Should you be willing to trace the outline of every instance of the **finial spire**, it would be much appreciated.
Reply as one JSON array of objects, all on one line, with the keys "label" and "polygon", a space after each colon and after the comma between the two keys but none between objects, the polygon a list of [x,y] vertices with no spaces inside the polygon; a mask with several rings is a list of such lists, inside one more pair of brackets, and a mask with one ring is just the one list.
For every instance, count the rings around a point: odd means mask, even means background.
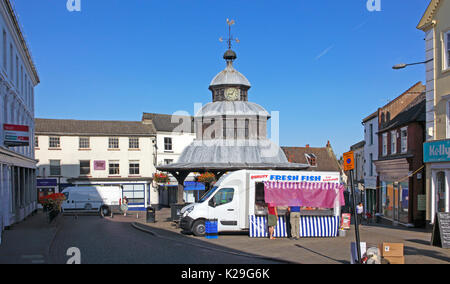
[{"label": "finial spire", "polygon": [[[227,17],[227,23],[229,27],[228,28],[229,32],[228,39],[225,40],[227,42],[228,48],[229,49],[233,48],[232,47],[232,42],[234,41],[238,43],[240,42],[238,38],[233,38],[233,37],[231,33],[231,26],[235,24],[235,21],[233,20],[229,20]],[[224,41],[224,39],[222,37],[218,40],[222,42]]]}]

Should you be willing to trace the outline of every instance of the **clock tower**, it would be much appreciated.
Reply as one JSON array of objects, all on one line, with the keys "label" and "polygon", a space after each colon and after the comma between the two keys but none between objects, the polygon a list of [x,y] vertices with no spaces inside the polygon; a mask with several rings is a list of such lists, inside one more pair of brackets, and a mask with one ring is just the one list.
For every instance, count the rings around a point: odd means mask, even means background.
[{"label": "clock tower", "polygon": [[237,58],[236,54],[232,49],[228,49],[225,53],[223,57],[226,61],[227,65],[225,69],[218,74],[216,76],[211,82],[209,88],[212,93],[212,102],[225,101],[248,101],[248,91],[251,86],[249,82],[246,77],[236,70],[233,66],[233,61]]}]

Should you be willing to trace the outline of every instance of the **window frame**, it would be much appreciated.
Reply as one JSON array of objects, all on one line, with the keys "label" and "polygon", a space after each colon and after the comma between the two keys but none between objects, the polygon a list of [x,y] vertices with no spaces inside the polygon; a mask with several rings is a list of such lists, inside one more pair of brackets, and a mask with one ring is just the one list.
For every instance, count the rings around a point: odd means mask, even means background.
[{"label": "window frame", "polygon": [[[91,161],[89,160],[80,160],[79,163],[80,176],[87,176],[91,174]],[[82,166],[82,162],[88,162],[88,167],[85,166],[87,165]],[[87,168],[89,169],[88,172],[82,172],[82,169],[86,169]]]},{"label": "window frame", "polygon": [[[111,176],[115,176],[120,175],[120,161],[116,160],[112,160],[108,161],[108,174]],[[110,165],[117,165],[117,167],[113,167]],[[111,172],[111,170],[114,170],[114,172]],[[115,171],[116,169],[117,171],[117,172]]]},{"label": "window frame", "polygon": [[[173,141],[172,137],[164,137],[164,151],[167,152],[172,152],[173,150]],[[169,141],[171,142],[166,142]]]},{"label": "window frame", "polygon": [[387,156],[388,150],[387,143],[388,145],[388,135],[387,135],[388,133],[387,132],[382,134],[382,156]]},{"label": "window frame", "polygon": [[[79,137],[79,149],[90,149],[90,137]],[[82,139],[87,139],[87,146],[85,145],[86,141],[82,141]]]},{"label": "window frame", "polygon": [[[119,138],[117,137],[108,137],[108,149],[119,149]],[[116,142],[117,140],[117,144]],[[116,146],[118,147],[115,147]]]},{"label": "window frame", "polygon": [[[140,161],[136,160],[130,160],[129,163],[129,175],[140,175]],[[137,168],[136,166],[137,164]]]},{"label": "window frame", "polygon": [[[52,176],[61,176],[61,160],[57,160],[51,159],[53,160],[49,160],[49,167],[50,167],[49,171],[49,175]],[[58,165],[52,165],[52,162],[58,162]],[[56,173],[53,171],[51,170],[54,169],[52,170],[58,169]]]},{"label": "window frame", "polygon": [[[406,127],[404,127],[400,129],[400,142],[401,148],[400,146],[400,151],[402,154],[407,153],[408,149],[408,128]],[[405,132],[406,133],[405,140],[403,134]],[[402,144],[404,144],[403,142],[405,141],[405,145]],[[405,146],[405,150],[404,148],[403,146]]]},{"label": "window frame", "polygon": [[[49,148],[52,149],[57,149],[61,148],[61,141],[60,136],[49,136],[49,140],[48,142],[49,144]],[[52,143],[53,142],[57,144],[53,144],[53,145],[57,145],[56,146],[52,146]],[[52,140],[52,139],[58,139],[53,141]]]},{"label": "window frame", "polygon": [[443,66],[443,71],[450,71],[450,30],[446,30],[448,31],[443,32],[443,56],[442,60]]},{"label": "window frame", "polygon": [[139,137],[129,137],[129,149],[139,149],[140,144]]},{"label": "window frame", "polygon": [[390,132],[391,137],[390,142],[391,140],[391,144],[390,151],[391,149],[391,154],[397,154],[397,130],[394,130]]}]

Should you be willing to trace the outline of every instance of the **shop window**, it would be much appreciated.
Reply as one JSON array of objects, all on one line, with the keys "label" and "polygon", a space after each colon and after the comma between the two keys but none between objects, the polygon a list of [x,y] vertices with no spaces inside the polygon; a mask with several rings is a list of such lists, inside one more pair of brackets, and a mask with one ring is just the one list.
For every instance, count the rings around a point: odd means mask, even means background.
[{"label": "shop window", "polygon": [[124,184],[126,185],[123,185],[123,196],[128,198],[129,204],[144,204],[145,202],[145,186],[141,184],[132,185],[128,184]]}]

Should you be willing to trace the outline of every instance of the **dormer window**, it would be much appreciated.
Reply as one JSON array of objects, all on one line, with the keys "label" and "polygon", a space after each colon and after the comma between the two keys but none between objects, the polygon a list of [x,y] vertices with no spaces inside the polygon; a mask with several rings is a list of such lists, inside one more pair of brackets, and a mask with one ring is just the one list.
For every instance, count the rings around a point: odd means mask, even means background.
[{"label": "dormer window", "polygon": [[308,164],[309,164],[310,167],[317,167],[317,161],[316,163],[317,158],[316,158],[315,154],[309,153],[311,154],[305,154],[306,159]]}]

